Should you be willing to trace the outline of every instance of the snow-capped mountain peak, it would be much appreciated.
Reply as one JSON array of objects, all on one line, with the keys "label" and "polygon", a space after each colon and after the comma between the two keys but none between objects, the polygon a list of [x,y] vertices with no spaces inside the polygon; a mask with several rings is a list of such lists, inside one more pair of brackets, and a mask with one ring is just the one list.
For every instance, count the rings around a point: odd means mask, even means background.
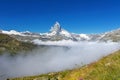
[{"label": "snow-capped mountain peak", "polygon": [[54,36],[55,35],[59,35],[69,37],[71,37],[71,34],[67,31],[61,28],[60,23],[58,22],[56,22],[52,28],[51,27],[49,35]]},{"label": "snow-capped mountain peak", "polygon": [[21,33],[14,30],[7,31],[3,30],[2,29],[2,33],[12,35],[12,34],[17,35],[23,35]]},{"label": "snow-capped mountain peak", "polygon": [[61,27],[59,23],[60,22],[56,22],[52,28],[51,26],[50,32],[54,35],[58,34],[56,35],[58,35],[61,30]]}]

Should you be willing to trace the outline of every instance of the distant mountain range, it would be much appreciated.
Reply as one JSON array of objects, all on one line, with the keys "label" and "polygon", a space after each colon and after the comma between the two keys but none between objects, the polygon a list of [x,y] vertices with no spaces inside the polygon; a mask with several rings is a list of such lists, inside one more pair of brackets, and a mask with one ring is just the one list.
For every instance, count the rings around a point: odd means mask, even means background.
[{"label": "distant mountain range", "polygon": [[120,41],[120,29],[115,30],[107,32],[100,34],[79,34],[71,33],[66,30],[62,28],[58,22],[56,22],[52,28],[51,28],[49,32],[45,33],[33,33],[28,31],[24,32],[20,32],[13,30],[8,31],[2,30],[1,29],[0,33],[7,34],[17,39],[18,40],[23,41],[27,41],[31,42],[36,39],[43,41],[56,41],[65,40],[80,41],[106,41],[104,42],[109,41],[117,42]]}]

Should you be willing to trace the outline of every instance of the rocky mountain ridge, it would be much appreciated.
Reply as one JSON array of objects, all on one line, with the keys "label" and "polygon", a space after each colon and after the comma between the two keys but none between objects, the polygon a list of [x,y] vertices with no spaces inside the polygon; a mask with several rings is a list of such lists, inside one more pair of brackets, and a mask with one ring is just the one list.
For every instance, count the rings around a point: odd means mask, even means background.
[{"label": "rocky mountain ridge", "polygon": [[17,40],[24,41],[28,41],[32,42],[33,40],[38,39],[42,41],[56,41],[65,40],[80,41],[106,41],[104,42],[108,41],[112,41],[116,42],[120,41],[120,29],[115,30],[108,32],[106,32],[102,34],[79,34],[71,33],[61,27],[61,25],[57,22],[52,26],[54,27],[51,27],[50,31],[46,33],[33,33],[28,31],[24,32],[18,32],[14,30],[7,31],[1,30],[1,33],[10,35],[11,36],[17,39]]}]

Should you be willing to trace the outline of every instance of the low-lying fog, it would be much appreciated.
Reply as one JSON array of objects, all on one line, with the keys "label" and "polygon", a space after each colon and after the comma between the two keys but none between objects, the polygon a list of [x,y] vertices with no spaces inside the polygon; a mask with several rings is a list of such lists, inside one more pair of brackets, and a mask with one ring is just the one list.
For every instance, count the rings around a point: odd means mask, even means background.
[{"label": "low-lying fog", "polygon": [[100,42],[77,42],[67,41],[49,42],[41,42],[37,40],[34,40],[35,44],[44,45],[53,45],[64,46],[68,46],[66,47],[49,47],[40,48],[36,49],[31,52],[26,56],[20,55],[15,56],[17,57],[12,57],[12,58],[6,55],[0,56],[0,80],[3,78],[12,77],[18,77],[31,75],[44,74],[42,73],[54,72],[63,70],[70,69],[77,67],[79,67],[83,65],[88,64],[92,62],[96,61],[104,56],[108,55],[112,52],[116,51],[116,50],[120,49],[120,45],[119,43],[107,42],[108,43]]}]

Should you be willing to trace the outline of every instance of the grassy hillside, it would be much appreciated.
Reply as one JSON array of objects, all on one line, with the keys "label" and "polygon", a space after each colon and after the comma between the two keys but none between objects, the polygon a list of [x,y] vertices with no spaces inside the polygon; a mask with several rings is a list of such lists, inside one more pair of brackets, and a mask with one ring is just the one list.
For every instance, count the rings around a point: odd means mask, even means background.
[{"label": "grassy hillside", "polygon": [[79,68],[71,70],[61,71],[63,72],[50,73],[36,76],[32,76],[20,78],[9,79],[12,80],[120,80],[120,50],[116,52],[106,57],[105,57],[98,61],[90,64],[88,65],[86,65],[81,68]]},{"label": "grassy hillside", "polygon": [[21,42],[13,38],[8,35],[4,34],[0,34],[0,54],[3,54],[4,52],[8,52],[12,55],[13,55],[20,51],[26,51],[30,50],[36,46],[31,43]]}]

